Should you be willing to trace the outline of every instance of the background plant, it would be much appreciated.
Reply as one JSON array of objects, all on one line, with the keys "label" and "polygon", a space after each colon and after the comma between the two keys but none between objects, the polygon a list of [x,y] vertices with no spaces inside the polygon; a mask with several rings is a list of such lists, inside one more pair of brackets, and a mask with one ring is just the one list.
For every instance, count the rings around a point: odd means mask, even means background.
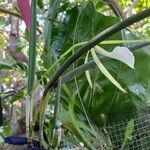
[{"label": "background plant", "polygon": [[[3,21],[1,19],[1,35],[0,33],[1,43],[1,92],[5,117],[2,135],[10,134],[8,126],[15,124],[18,117],[17,113],[23,111],[19,104],[22,104],[26,95],[26,79],[27,75],[32,81],[28,80],[28,93],[32,94],[32,99],[34,102],[34,112],[34,120],[38,117],[40,124],[40,138],[41,144],[45,147],[57,147],[66,148],[81,147],[82,143],[89,149],[95,149],[99,147],[102,149],[111,149],[111,142],[107,136],[101,131],[100,126],[112,121],[112,114],[117,117],[118,114],[133,113],[137,110],[143,110],[142,114],[148,111],[149,101],[149,70],[150,66],[149,61],[149,49],[142,47],[149,44],[149,32],[147,28],[149,22],[148,18],[125,29],[124,34],[125,38],[122,37],[122,33],[118,32],[111,36],[101,43],[97,42],[98,45],[110,53],[116,46],[126,45],[132,50],[135,58],[135,70],[131,69],[121,62],[109,58],[99,57],[103,64],[114,78],[128,93],[124,93],[112,84],[99,70],[96,66],[90,53],[85,64],[86,53],[84,54],[67,69],[59,78],[55,84],[51,84],[51,90],[48,86],[52,76],[60,69],[65,60],[75,53],[80,48],[84,47],[85,43],[88,45],[88,41],[109,27],[130,16],[134,13],[141,12],[143,8],[149,6],[149,2],[137,2],[133,8],[130,6],[134,3],[121,1],[116,6],[124,8],[128,7],[128,11],[124,10],[118,16],[112,15],[115,10],[108,7],[114,8],[115,3],[106,1],[75,1],[75,2],[54,0],[48,1],[37,0],[36,25],[32,21],[35,23],[35,18],[32,20],[33,12],[31,7],[31,25],[30,34],[23,24],[19,14],[19,10],[15,2],[10,3],[10,7],[5,1],[1,2],[0,10]],[[35,62],[31,52],[35,52],[34,42],[35,38],[37,42],[36,47],[37,54],[36,57],[36,63],[35,74],[33,67]],[[17,108],[16,115],[12,114],[10,110],[9,104],[11,104],[11,109]],[[35,83],[33,88],[31,84],[33,80],[33,76],[35,76]],[[90,68],[88,78],[84,73]],[[36,29],[36,35],[35,37],[31,29]],[[92,88],[89,84],[89,80],[91,80]],[[44,89],[44,96],[40,96]],[[3,7],[6,7],[8,11],[3,10]],[[29,48],[28,52],[28,43],[30,43]],[[139,7],[140,4],[144,7]],[[28,66],[26,65],[29,60]],[[10,125],[8,122],[11,120]],[[40,106],[38,104],[40,100]]]}]

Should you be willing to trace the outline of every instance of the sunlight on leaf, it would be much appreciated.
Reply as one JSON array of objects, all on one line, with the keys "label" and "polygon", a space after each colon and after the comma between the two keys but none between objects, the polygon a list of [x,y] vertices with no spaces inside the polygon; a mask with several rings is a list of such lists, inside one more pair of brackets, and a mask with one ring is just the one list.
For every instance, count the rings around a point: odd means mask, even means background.
[{"label": "sunlight on leaf", "polygon": [[100,70],[113,84],[119,89],[124,92],[126,92],[121,86],[112,76],[103,65],[99,59],[96,53],[95,54],[95,49],[91,49],[91,53],[94,60],[96,64]]},{"label": "sunlight on leaf", "polygon": [[[88,69],[86,72],[85,70],[86,77],[91,88],[92,88],[92,83],[90,73]],[[85,63],[84,61],[85,65],[88,61],[89,52],[88,51],[85,59]]]},{"label": "sunlight on leaf", "polygon": [[119,46],[115,47],[113,51],[112,52],[108,52],[102,48],[98,46],[95,46],[95,51],[102,55],[104,55],[104,56],[119,60],[120,61],[124,63],[133,69],[134,69],[135,59],[133,54],[127,47]]}]

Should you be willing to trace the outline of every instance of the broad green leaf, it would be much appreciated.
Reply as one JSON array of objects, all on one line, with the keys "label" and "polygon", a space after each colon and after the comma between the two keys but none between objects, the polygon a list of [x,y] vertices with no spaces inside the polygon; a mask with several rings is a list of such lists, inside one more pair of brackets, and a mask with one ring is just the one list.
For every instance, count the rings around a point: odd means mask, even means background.
[{"label": "broad green leaf", "polygon": [[39,8],[43,9],[44,7],[44,5],[43,0],[37,0],[37,4],[39,7]]},{"label": "broad green leaf", "polygon": [[[58,19],[57,22],[58,24],[55,25],[53,29],[52,38],[52,47],[57,53],[61,54],[71,47],[72,47],[73,42],[74,40],[74,44],[83,42],[88,41],[102,31],[108,27],[112,26],[115,23],[119,21],[119,19],[114,17],[106,16],[101,13],[97,12],[92,2],[93,1],[87,1],[89,2],[85,2],[82,6],[79,5],[74,7],[74,8],[66,10],[65,13],[64,19]],[[121,38],[120,33],[117,33],[106,40],[117,40]],[[73,34],[74,36],[75,25],[76,27],[76,32],[74,37]],[[106,45],[103,47],[107,48],[111,46]],[[78,17],[79,14],[81,14],[79,18]],[[77,22],[77,27],[76,25]]]},{"label": "broad green leaf", "polygon": [[113,51],[112,52],[108,52],[102,48],[98,46],[95,46],[95,51],[102,55],[104,55],[104,56],[119,60],[120,61],[124,63],[133,69],[134,69],[134,67],[135,59],[133,54],[127,47],[119,46],[115,47]]},{"label": "broad green leaf", "polygon": [[[90,73],[88,69],[86,72],[85,70],[86,77],[88,81],[91,88],[92,88],[92,83]],[[89,52],[88,51],[85,59],[85,62],[83,63],[87,63],[88,61]]]},{"label": "broad green leaf", "polygon": [[126,148],[128,141],[128,140],[132,140],[133,136],[134,128],[134,121],[132,118],[128,123],[125,130],[125,136],[122,144],[120,150],[122,150],[126,149]]},{"label": "broad green leaf", "polygon": [[100,70],[113,84],[119,89],[124,92],[126,92],[122,87],[112,76],[103,65],[99,59],[96,53],[95,54],[95,49],[93,49],[95,48],[91,49],[91,53],[94,60],[96,64]]},{"label": "broad green leaf", "polygon": [[134,129],[134,120],[133,119],[129,121],[126,127],[125,134],[125,138],[129,140],[131,140],[133,136],[132,133],[133,135]]}]

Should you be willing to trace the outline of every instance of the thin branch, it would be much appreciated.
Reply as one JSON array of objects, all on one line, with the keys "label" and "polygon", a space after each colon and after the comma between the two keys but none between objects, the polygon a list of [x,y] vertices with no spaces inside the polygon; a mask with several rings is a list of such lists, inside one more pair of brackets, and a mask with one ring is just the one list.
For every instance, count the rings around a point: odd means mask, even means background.
[{"label": "thin branch", "polygon": [[[94,62],[93,60],[85,64],[79,66],[73,70],[70,71],[64,75],[63,74],[62,80],[62,84],[73,79],[74,77],[75,76],[88,70],[92,69],[96,67],[95,60]],[[145,42],[143,43],[137,44],[133,46],[129,47],[128,48],[133,51],[146,46],[150,45],[150,42]],[[99,58],[101,59],[101,61],[109,60],[111,59],[104,57]]]},{"label": "thin branch", "polygon": [[21,16],[19,14],[12,12],[11,11],[0,8],[0,12],[2,13],[11,15],[16,17],[21,18]]},{"label": "thin branch", "polygon": [[0,127],[3,123],[3,108],[1,94],[0,97]]},{"label": "thin branch", "polygon": [[92,39],[89,42],[79,49],[65,61],[52,77],[46,87],[44,91],[43,96],[45,96],[49,90],[61,75],[69,66],[81,56],[93,47],[104,40],[112,35],[117,32],[125,28],[130,25],[139,21],[145,18],[150,16],[150,8],[141,12],[126,19],[116,24],[100,33]]},{"label": "thin branch", "polygon": [[141,43],[134,45],[128,48],[130,49],[134,51],[134,50],[142,48],[147,46],[150,45],[150,42],[145,42]]},{"label": "thin branch", "polygon": [[102,0],[102,2],[107,3],[110,7],[116,16],[117,16],[122,19],[125,19],[125,15],[121,9],[118,4],[115,0]]},{"label": "thin branch", "polygon": [[8,94],[15,93],[15,90],[12,90],[8,91],[0,92],[0,95],[4,94]]},{"label": "thin branch", "polygon": [[134,0],[133,3],[132,3],[127,11],[127,16],[131,16],[132,15],[132,11],[138,1],[139,0]]},{"label": "thin branch", "polygon": [[[3,10],[5,9],[0,8],[0,12],[2,13],[11,15],[19,18],[22,19],[22,18],[19,14],[12,12],[8,10]],[[40,33],[38,34],[42,34],[42,31],[37,27],[36,30]],[[3,31],[6,32],[8,31]],[[2,30],[1,29],[1,31],[2,31]]]},{"label": "thin branch", "polygon": [[[13,91],[7,91],[7,92],[4,92],[2,94],[6,93],[8,95],[1,97],[2,100],[3,100],[9,97],[8,97],[16,95],[19,92],[23,90],[26,88],[26,86],[21,87],[21,88]],[[8,94],[7,93],[8,93]]]}]

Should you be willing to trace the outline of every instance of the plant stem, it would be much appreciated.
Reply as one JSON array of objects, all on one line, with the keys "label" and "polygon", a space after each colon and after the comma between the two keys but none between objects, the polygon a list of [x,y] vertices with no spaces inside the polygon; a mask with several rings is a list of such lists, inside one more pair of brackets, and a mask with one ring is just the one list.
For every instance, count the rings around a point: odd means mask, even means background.
[{"label": "plant stem", "polygon": [[[49,9],[48,13],[47,20],[46,19],[48,26],[47,24],[46,32],[45,30],[46,34],[45,40],[44,53],[45,55],[49,55],[51,60],[54,58],[54,59],[56,62],[57,68],[59,68],[59,64],[57,58],[57,57],[53,51],[51,47],[51,40],[53,25],[53,21],[54,21],[56,16],[58,12],[58,9],[60,5],[60,0],[50,0],[49,3]],[[53,131],[56,127],[56,123],[59,110],[60,93],[61,89],[61,76],[58,80],[56,96],[54,108],[54,119],[52,127],[52,130],[49,131],[52,131],[52,136],[53,138]],[[41,113],[40,122],[40,129],[41,131],[40,138],[43,142],[44,138],[43,140],[43,131],[45,115],[45,109],[44,109],[39,113]],[[44,105],[45,107],[48,103],[48,100],[50,99],[45,99],[45,105]],[[49,137],[50,138],[51,140],[51,137]],[[53,142],[53,139],[52,140]]]},{"label": "plant stem", "polygon": [[24,86],[20,88],[15,90],[4,92],[0,93],[1,94],[7,94],[7,95],[0,98],[3,100],[11,96],[13,96],[17,94],[19,92],[25,89],[27,87],[25,86]]},{"label": "plant stem", "polygon": [[0,12],[2,13],[11,15],[16,17],[21,18],[21,16],[19,14],[12,12],[8,10],[3,10],[5,9],[0,8]]},{"label": "plant stem", "polygon": [[46,87],[44,91],[43,96],[45,96],[51,87],[57,80],[66,69],[75,61],[81,56],[93,47],[104,40],[112,35],[117,32],[136,22],[137,22],[149,16],[150,16],[150,8],[141,12],[126,19],[116,24],[100,33],[92,39],[86,44],[78,50],[63,63],[62,65],[52,77]]},{"label": "plant stem", "polygon": [[102,2],[107,3],[110,7],[116,16],[122,19],[125,19],[125,15],[121,8],[119,7],[118,3],[114,0],[102,0]]},{"label": "plant stem", "polygon": [[30,31],[29,47],[29,57],[28,72],[28,83],[27,90],[28,88],[28,93],[29,95],[32,90],[34,84],[34,80],[35,76],[34,75],[35,71],[36,57],[36,0],[32,0],[31,5],[31,13],[30,17],[31,15]]},{"label": "plant stem", "polygon": [[[96,67],[95,61],[91,60],[91,61],[85,64],[83,64],[77,67],[73,70],[70,71],[62,76],[62,84],[73,79],[74,77],[75,76],[88,70],[92,69]],[[146,46],[150,45],[150,42],[145,42],[143,43],[137,44],[133,46],[128,47],[129,49],[133,51]],[[110,60],[110,58],[102,57],[100,57],[101,61]]]},{"label": "plant stem", "polygon": [[33,88],[35,76],[36,57],[36,0],[32,0],[31,3],[31,12],[30,16],[31,16],[30,26],[30,30],[29,47],[29,56],[28,71],[27,73],[28,77],[27,92],[26,109],[27,113],[26,111],[27,116],[26,117],[27,136],[29,139],[32,133],[29,131],[32,130],[32,126],[33,120],[32,121],[33,109],[33,99],[31,97],[31,93]]}]

